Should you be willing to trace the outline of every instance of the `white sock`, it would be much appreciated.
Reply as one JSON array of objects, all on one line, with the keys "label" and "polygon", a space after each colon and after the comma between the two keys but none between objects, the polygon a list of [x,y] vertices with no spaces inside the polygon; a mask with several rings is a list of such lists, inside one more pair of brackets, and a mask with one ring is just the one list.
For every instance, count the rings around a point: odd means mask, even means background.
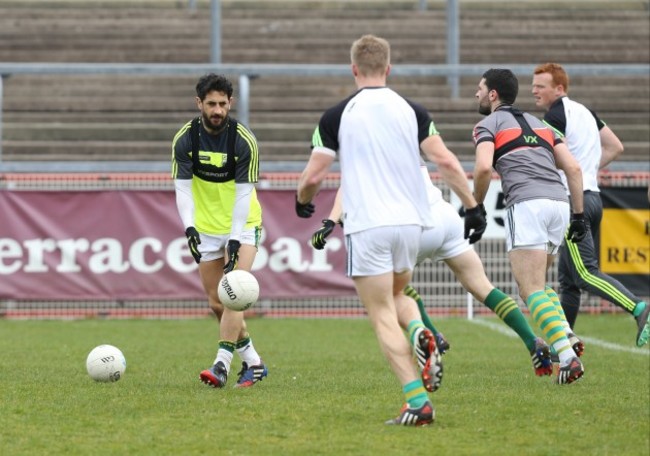
[{"label": "white sock", "polygon": [[254,348],[253,344],[251,339],[249,339],[249,343],[243,347],[235,349],[244,363],[245,362],[249,367],[252,366],[261,364],[261,358]]},{"label": "white sock", "polygon": [[570,359],[577,356],[575,352],[571,346],[567,338],[564,338],[560,340],[553,343],[553,347],[558,355],[560,363],[560,366],[564,366],[568,364]]},{"label": "white sock", "polygon": [[233,357],[233,353],[221,348],[218,351],[217,355],[213,364],[215,364],[220,361],[223,362],[224,365],[226,369],[226,372],[229,372]]}]

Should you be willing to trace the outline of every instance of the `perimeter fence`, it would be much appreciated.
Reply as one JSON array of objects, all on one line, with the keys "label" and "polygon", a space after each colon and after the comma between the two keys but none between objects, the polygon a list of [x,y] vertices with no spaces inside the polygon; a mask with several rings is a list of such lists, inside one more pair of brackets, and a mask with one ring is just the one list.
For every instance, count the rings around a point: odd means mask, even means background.
[{"label": "perimeter fence", "polygon": [[[53,295],[51,299],[25,300],[12,296],[9,300],[2,290],[12,283],[12,274],[0,273],[0,299],[0,317],[18,319],[85,318],[203,318],[211,315],[205,300],[197,296],[192,299],[149,299],[141,296],[137,299],[120,298],[116,299],[59,299]],[[0,197],[23,192],[65,192],[69,194],[77,192],[145,192],[154,191],[168,193],[173,199],[173,184],[168,174],[156,173],[96,173],[20,174],[0,174]],[[443,263],[434,264],[428,260],[415,269],[413,284],[423,297],[428,311],[435,317],[447,316],[468,317],[489,313],[486,308],[469,296]],[[301,295],[280,298],[262,299],[249,311],[250,315],[272,317],[359,317],[364,315],[364,311],[353,291],[347,295],[336,294],[332,296],[323,295],[316,297]],[[475,246],[484,263],[487,274],[493,284],[512,296],[517,296],[517,289],[509,267],[503,238],[485,238]],[[603,189],[634,189],[647,191],[650,172],[602,172],[599,181]],[[294,191],[299,177],[299,173],[263,173],[257,186],[259,192]],[[16,259],[8,248],[6,231],[9,221],[15,217],[21,217],[21,213],[3,213],[0,231],[0,266],[6,266]],[[596,297],[584,297],[581,309],[584,313],[619,312],[615,306]],[[451,198],[450,191],[436,172],[431,172],[432,180],[443,192],[446,199]],[[323,189],[336,189],[339,183],[339,175],[332,172],[325,181]],[[557,287],[557,269],[552,266],[547,282]],[[489,210],[489,224],[499,224],[498,211]],[[284,216],[288,223],[293,223],[295,216],[292,207]],[[68,214],[62,216],[83,219],[85,213]],[[33,286],[49,288],[53,283],[41,282]],[[199,275],[195,270],[190,276],[198,285]],[[121,214],[106,214],[107,218],[119,218]],[[54,280],[69,280],[70,274]],[[300,274],[295,274],[292,280],[301,280]],[[342,275],[343,271],[334,270],[330,273]],[[127,274],[120,279],[127,281],[131,280]],[[318,227],[320,220],[313,220],[313,224]],[[525,305],[518,299],[521,308],[525,311]],[[84,288],[83,282],[74,285]],[[57,233],[64,238],[66,233]],[[305,239],[312,235],[305,233]]]}]

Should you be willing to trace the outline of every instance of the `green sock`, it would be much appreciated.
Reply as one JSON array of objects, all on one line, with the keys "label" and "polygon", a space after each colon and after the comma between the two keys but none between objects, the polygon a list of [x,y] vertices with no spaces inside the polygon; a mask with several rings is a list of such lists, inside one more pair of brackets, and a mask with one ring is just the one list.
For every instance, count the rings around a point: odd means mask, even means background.
[{"label": "green sock", "polygon": [[553,288],[546,284],[545,290],[544,290],[546,294],[555,307],[556,310],[560,316],[564,327],[566,332],[572,332],[571,328],[567,320],[560,301],[559,297]]},{"label": "green sock", "polygon": [[238,349],[242,348],[249,344],[251,340],[250,337],[246,337],[237,341],[235,345],[235,348]]},{"label": "green sock", "polygon": [[433,335],[439,335],[437,330],[430,319],[425,309],[423,301],[421,297],[415,289],[411,285],[407,285],[404,290],[405,295],[410,297],[416,301],[420,314],[422,321],[426,328],[432,331]]},{"label": "green sock", "polygon": [[485,305],[498,315],[511,329],[517,333],[526,346],[529,351],[534,350],[536,336],[526,319],[514,300],[497,288],[494,288],[488,295],[485,300]]},{"label": "green sock", "polygon": [[425,389],[422,380],[418,379],[407,384],[403,387],[403,392],[405,395],[406,401],[411,408],[419,408],[429,400]]},{"label": "green sock", "polygon": [[638,317],[645,309],[647,305],[648,304],[643,301],[637,303],[633,311],[633,315],[634,317]]},{"label": "green sock", "polygon": [[223,349],[231,353],[235,351],[236,346],[234,342],[223,340],[219,340],[218,345],[219,349]]},{"label": "green sock", "polygon": [[408,324],[407,333],[408,331],[409,340],[413,346],[416,344],[415,335],[418,329],[424,329],[425,327],[422,321],[420,320],[413,320]]},{"label": "green sock", "polygon": [[528,296],[527,303],[532,317],[544,335],[549,345],[551,345],[559,356],[561,361],[563,360],[563,352],[572,348],[567,337],[566,337],[562,320],[555,307],[544,290],[540,290]]}]

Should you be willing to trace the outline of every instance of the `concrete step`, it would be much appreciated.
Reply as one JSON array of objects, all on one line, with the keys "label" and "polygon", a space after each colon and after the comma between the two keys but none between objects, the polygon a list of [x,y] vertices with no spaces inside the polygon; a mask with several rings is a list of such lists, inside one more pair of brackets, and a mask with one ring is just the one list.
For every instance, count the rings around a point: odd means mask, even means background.
[{"label": "concrete step", "polygon": [[[179,126],[198,114],[196,110],[176,111],[165,112],[57,112],[48,116],[48,122],[63,124],[72,123],[143,123],[151,125],[166,123]],[[271,111],[267,112],[251,112],[251,124],[253,128],[262,124],[299,124],[316,126],[322,113],[317,111],[309,112],[296,111],[278,112]],[[637,126],[641,129],[650,127],[650,112],[640,113],[600,111],[598,115],[616,130],[623,126]],[[481,117],[476,111],[458,112],[450,112],[430,111],[436,126],[461,124],[472,125],[479,121]],[[42,113],[30,111],[24,112],[13,111],[4,113],[4,124],[36,123],[44,121]],[[543,117],[542,111],[529,111],[538,117]],[[233,110],[233,115],[237,118],[237,113]]]},{"label": "concrete step", "polygon": [[[39,76],[17,75],[5,80],[5,99],[9,101],[28,98],[50,98],[53,94],[57,97],[113,97],[117,85],[120,96],[132,98],[135,105],[151,98],[150,94],[152,77],[121,75],[91,75],[87,76],[63,75],[49,75]],[[283,98],[316,96],[314,87],[318,87],[317,97],[330,97],[332,103],[354,92],[356,88],[351,76],[262,77],[251,79],[250,90],[251,99],[274,96]],[[576,76],[571,78],[570,95],[588,104],[591,98],[595,100],[612,99],[650,99],[650,77],[588,77]],[[419,97],[433,96],[438,97],[450,97],[450,89],[444,77],[415,77],[395,76],[389,78],[389,86],[402,95],[418,101]],[[154,79],[156,90],[165,97],[194,99],[194,88],[196,77],[176,76],[159,76]],[[460,78],[460,98],[473,99],[480,76]],[[531,96],[532,77],[520,76],[520,101]],[[238,98],[237,78],[233,76],[234,97]]]},{"label": "concrete step", "polygon": [[[63,141],[170,141],[184,122],[134,123],[111,122],[91,123],[87,122],[69,123],[54,122],[40,123],[35,122],[23,123],[8,122],[4,124],[3,136],[5,140],[17,141],[38,140]],[[303,141],[308,145],[318,120],[313,122],[290,122],[264,123],[253,121],[250,126],[259,141]],[[472,122],[456,123],[435,122],[444,140],[471,141],[472,128],[481,118],[478,114]],[[623,142],[650,142],[650,125],[616,125],[610,122],[611,127]]]},{"label": "concrete step", "polygon": [[[169,112],[178,110],[191,111],[195,105],[193,100],[186,97],[172,97],[155,98],[143,103],[143,100],[120,95],[109,97],[93,97],[89,96],[67,97],[54,96],[44,99],[7,97],[4,103],[5,112],[37,111],[44,115],[63,111],[76,112],[91,112],[99,110],[106,112],[138,111],[145,112]],[[338,100],[333,100],[331,96],[316,95],[309,97],[279,99],[275,96],[270,95],[265,97],[255,97],[250,100],[250,112],[266,111],[287,112],[321,112],[330,107]],[[606,111],[648,113],[648,98],[609,99],[595,98],[583,101],[597,112]],[[450,99],[445,97],[421,96],[417,100],[422,106],[435,108],[436,112],[455,112],[459,111],[476,112],[476,103],[474,99],[468,97],[457,100]],[[520,100],[516,105],[527,112],[537,110],[531,97]]]},{"label": "concrete step", "polygon": [[[165,161],[170,159],[170,141],[50,141],[46,140],[38,141],[3,141],[3,161],[32,161],[37,162],[60,161],[113,161],[117,160],[136,161]],[[262,163],[266,161],[307,161],[310,152],[309,143],[304,141],[263,141],[259,140],[260,159]],[[633,162],[648,162],[650,158],[650,150],[647,142],[625,142],[625,151],[621,159]],[[474,162],[475,152],[471,139],[463,141],[445,141],[448,148],[454,152],[461,161]]]}]

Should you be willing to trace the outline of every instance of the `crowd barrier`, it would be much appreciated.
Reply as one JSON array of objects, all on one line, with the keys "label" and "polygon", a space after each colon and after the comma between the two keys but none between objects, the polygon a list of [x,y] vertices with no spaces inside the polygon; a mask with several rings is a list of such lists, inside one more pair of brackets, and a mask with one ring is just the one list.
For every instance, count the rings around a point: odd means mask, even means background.
[{"label": "crowd barrier", "polygon": [[[117,173],[23,174],[0,174],[0,316],[7,318],[196,318],[210,315],[194,262],[187,249],[185,236],[176,210],[172,180],[167,173]],[[255,315],[271,317],[357,317],[365,315],[350,279],[344,276],[345,255],[342,230],[337,228],[322,252],[312,249],[308,240],[329,212],[339,180],[338,173],[330,173],[315,201],[317,211],[311,219],[300,219],[294,215],[294,196],[299,173],[267,173],[261,175],[257,189],[264,210],[263,237],[253,270],[261,285],[260,301],[248,311]],[[600,245],[602,270],[616,277],[642,296],[650,296],[650,211],[648,207],[648,172],[614,173],[602,172],[600,179],[605,206]],[[428,310],[433,316],[471,316],[486,313],[487,309],[468,296],[445,265],[427,261],[415,269],[413,283],[423,297]],[[517,289],[508,265],[503,232],[503,200],[498,179],[495,175],[486,203],[489,218],[488,231],[476,248],[494,285],[517,297]],[[582,307],[583,312],[616,312],[617,307],[593,297],[585,297]],[[436,172],[431,172],[432,179],[455,206],[459,204]],[[557,269],[551,268],[548,279],[553,286],[557,285]]]}]

